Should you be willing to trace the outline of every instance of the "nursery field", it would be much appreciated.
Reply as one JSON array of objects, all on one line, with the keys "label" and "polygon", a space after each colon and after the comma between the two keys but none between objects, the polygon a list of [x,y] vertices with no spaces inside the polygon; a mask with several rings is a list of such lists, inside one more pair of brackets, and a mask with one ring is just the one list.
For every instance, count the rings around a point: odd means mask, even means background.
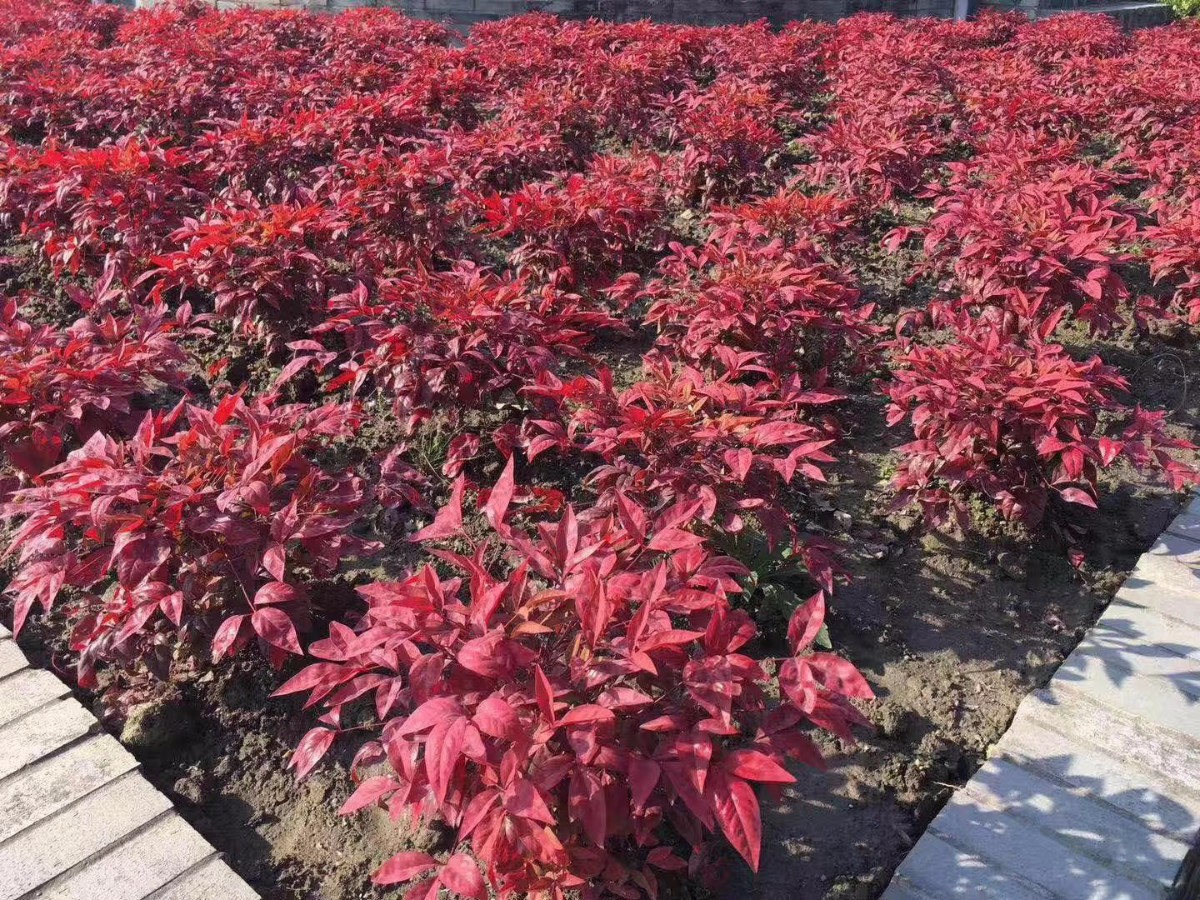
[{"label": "nursery field", "polygon": [[0,616],[32,658],[71,682],[199,831],[268,900],[469,897],[874,897],[945,798],[976,769],[1026,693],[1047,679],[1180,505],[1180,490],[1196,480],[1200,314],[1200,25],[1127,33],[1103,16],[985,16],[967,23],[861,16],[838,23],[714,28],[562,21],[536,14],[477,26],[467,35],[372,8],[331,16],[168,5],[142,12],[72,0],[0,0],[0,512],[5,530]]}]

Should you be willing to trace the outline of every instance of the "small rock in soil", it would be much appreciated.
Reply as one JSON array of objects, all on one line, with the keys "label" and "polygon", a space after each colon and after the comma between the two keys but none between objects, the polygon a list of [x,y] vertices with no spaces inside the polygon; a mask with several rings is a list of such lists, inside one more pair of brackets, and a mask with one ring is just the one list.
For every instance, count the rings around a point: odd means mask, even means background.
[{"label": "small rock in soil", "polygon": [[1008,578],[1019,581],[1026,580],[1026,570],[1024,562],[1018,555],[1009,551],[1002,551],[997,556],[996,562],[1002,571]]},{"label": "small rock in soil", "polygon": [[120,736],[121,742],[131,749],[146,752],[157,752],[169,747],[188,735],[194,727],[195,721],[191,711],[179,702],[158,700],[132,706]]},{"label": "small rock in soil", "polygon": [[200,778],[193,776],[178,778],[173,787],[174,794],[198,806],[206,801],[206,792]]}]

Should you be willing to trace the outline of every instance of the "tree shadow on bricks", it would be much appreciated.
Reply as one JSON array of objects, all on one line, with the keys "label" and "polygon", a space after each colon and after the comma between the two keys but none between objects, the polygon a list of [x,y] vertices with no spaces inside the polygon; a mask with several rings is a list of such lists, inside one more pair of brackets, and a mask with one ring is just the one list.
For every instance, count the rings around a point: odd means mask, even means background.
[{"label": "tree shadow on bricks", "polygon": [[[1130,694],[1127,709],[1133,713],[1138,712],[1138,700],[1132,694],[1139,689],[1152,690],[1155,684],[1169,685],[1173,690],[1182,725],[1198,711],[1192,708],[1200,704],[1200,645],[1185,639],[1190,632],[1182,627],[1174,628],[1164,619],[1161,629],[1152,633],[1139,624],[1140,616],[1122,614],[1122,607],[1110,607],[1109,611],[1088,634],[1054,676],[1069,685],[1090,686],[1093,679],[1102,678],[1107,684],[1099,686],[1107,696],[1110,688]],[[1185,640],[1170,640],[1172,631]]]},{"label": "tree shadow on bricks", "polygon": [[[1070,754],[1044,758],[1036,767],[1019,765],[1008,759],[991,760],[955,797],[926,833],[932,840],[918,847],[897,873],[918,887],[1014,898],[1045,896],[1045,889],[1062,898],[1104,897],[1137,899],[1163,896],[1177,874],[1195,835],[1196,816],[1167,795],[1147,788],[1123,786],[1114,780],[1079,775],[1075,761]],[[1065,773],[1062,781],[1051,773]]]}]

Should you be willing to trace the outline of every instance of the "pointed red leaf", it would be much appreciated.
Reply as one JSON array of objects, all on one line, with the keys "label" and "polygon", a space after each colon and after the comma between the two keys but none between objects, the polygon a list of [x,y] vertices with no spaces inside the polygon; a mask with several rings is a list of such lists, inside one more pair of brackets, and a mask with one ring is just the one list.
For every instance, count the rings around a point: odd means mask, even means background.
[{"label": "pointed red leaf", "polygon": [[438,861],[428,854],[420,852],[402,852],[389,859],[375,874],[372,879],[378,885],[388,885],[403,882],[413,879],[425,874],[439,866]]}]

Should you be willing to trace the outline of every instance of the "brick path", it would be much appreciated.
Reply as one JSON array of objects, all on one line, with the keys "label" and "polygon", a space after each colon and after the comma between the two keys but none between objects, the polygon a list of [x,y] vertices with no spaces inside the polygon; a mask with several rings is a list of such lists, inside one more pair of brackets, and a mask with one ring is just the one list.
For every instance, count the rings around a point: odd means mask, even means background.
[{"label": "brick path", "polygon": [[258,896],[219,858],[217,853],[172,808],[171,803],[139,774],[136,760],[116,740],[101,731],[95,718],[71,696],[68,687],[48,672],[32,669],[6,630],[0,627],[0,900],[254,900]]},{"label": "brick path", "polygon": [[1010,900],[1057,898],[1072,900],[1139,900],[1165,897],[1200,827],[1200,498],[1195,499],[1141,559],[1106,611],[1045,687],[1024,699],[1010,728],[993,749],[991,760],[951,799],[900,866],[882,900],[933,900],[964,895]]}]

